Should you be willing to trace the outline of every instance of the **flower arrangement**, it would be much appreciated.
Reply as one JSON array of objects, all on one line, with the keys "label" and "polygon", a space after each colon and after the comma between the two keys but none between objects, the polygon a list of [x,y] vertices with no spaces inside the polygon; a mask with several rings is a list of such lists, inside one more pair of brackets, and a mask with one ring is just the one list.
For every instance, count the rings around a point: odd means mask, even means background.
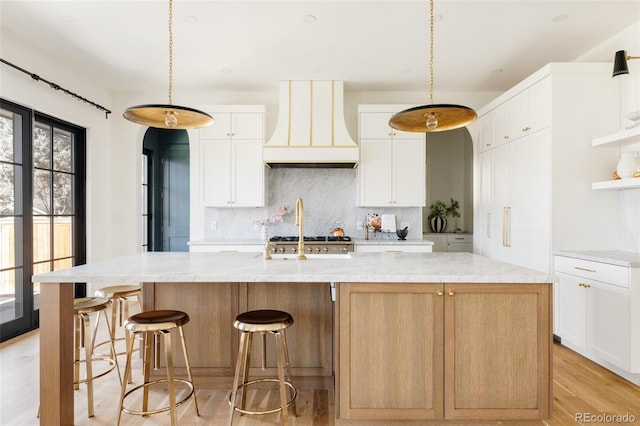
[{"label": "flower arrangement", "polygon": [[283,222],[284,217],[291,213],[291,209],[288,206],[284,205],[277,208],[275,212],[269,218],[265,220],[255,220],[253,224],[260,225],[265,225],[269,223]]}]

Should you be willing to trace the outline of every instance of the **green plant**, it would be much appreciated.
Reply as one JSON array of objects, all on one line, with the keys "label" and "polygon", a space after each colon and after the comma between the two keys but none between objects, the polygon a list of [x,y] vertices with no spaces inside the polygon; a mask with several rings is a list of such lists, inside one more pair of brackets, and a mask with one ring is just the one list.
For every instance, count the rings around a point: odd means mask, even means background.
[{"label": "green plant", "polygon": [[460,207],[458,201],[451,198],[451,203],[448,207],[442,200],[436,200],[427,207],[431,210],[427,219],[431,219],[438,216],[443,217],[449,216],[456,217],[460,217],[460,214],[458,210]]}]

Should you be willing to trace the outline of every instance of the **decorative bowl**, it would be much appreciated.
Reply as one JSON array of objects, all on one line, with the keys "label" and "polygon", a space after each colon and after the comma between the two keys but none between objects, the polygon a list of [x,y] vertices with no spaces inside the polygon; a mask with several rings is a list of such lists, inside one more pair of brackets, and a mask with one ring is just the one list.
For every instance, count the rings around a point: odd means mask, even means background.
[{"label": "decorative bowl", "polygon": [[640,119],[640,110],[635,110],[637,111],[632,111],[627,113],[626,116],[629,120],[635,121],[639,121]]},{"label": "decorative bowl", "polygon": [[404,229],[397,229],[396,231],[396,235],[397,235],[399,240],[405,240],[406,237],[408,233],[408,229],[406,228]]}]

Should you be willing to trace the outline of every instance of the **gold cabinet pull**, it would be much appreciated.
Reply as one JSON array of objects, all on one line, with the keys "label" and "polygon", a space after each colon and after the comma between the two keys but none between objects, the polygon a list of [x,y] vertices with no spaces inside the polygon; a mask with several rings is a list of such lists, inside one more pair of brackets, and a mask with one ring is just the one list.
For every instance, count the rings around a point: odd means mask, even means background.
[{"label": "gold cabinet pull", "polygon": [[591,287],[590,284],[586,283],[580,282],[578,285],[585,288],[589,288]]},{"label": "gold cabinet pull", "polygon": [[443,291],[439,291],[435,294],[438,296],[442,296],[444,295]]},{"label": "gold cabinet pull", "polygon": [[525,127],[521,130],[524,132],[526,132],[530,130],[530,127]]},{"label": "gold cabinet pull", "polygon": [[503,221],[502,234],[503,232],[502,238],[502,242],[503,246],[507,247],[511,246],[510,236],[511,216],[511,207],[506,205],[503,209]]},{"label": "gold cabinet pull", "polygon": [[579,270],[583,271],[595,273],[596,271],[597,270],[585,268],[576,266],[573,268]]},{"label": "gold cabinet pull", "polygon": [[453,296],[456,294],[452,291],[449,291],[448,294],[449,296]]}]

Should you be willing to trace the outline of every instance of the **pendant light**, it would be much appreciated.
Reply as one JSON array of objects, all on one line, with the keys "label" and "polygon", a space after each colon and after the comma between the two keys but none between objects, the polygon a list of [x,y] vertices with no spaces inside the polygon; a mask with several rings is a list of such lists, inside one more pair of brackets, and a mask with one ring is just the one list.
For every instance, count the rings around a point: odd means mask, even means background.
[{"label": "pendant light", "polygon": [[173,0],[169,0],[169,19],[168,23],[169,33],[169,84],[168,91],[169,103],[165,105],[163,104],[150,104],[134,106],[127,109],[123,114],[124,118],[135,123],[155,128],[170,129],[187,129],[205,127],[213,124],[213,118],[207,113],[191,108],[172,104],[173,76]]},{"label": "pendant light", "polygon": [[429,84],[430,104],[407,109],[397,113],[391,117],[389,124],[392,128],[403,131],[414,132],[438,132],[450,130],[466,126],[472,122],[477,118],[476,112],[471,108],[464,106],[448,104],[433,104],[434,79],[433,75],[434,37],[434,0],[430,0],[430,35]]}]

